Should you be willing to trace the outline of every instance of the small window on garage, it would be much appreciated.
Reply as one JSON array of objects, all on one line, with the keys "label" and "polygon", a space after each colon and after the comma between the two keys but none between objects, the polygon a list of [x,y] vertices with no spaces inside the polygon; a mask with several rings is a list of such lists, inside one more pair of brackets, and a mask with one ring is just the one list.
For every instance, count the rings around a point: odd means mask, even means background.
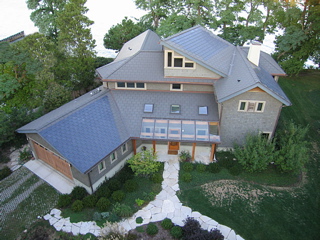
[{"label": "small window on garage", "polygon": [[206,106],[199,106],[199,107],[198,111],[199,115],[207,115],[208,113],[208,107]]},{"label": "small window on garage", "polygon": [[98,166],[99,173],[101,173],[104,169],[105,171],[106,166],[105,168],[105,162],[103,161],[99,163]]},{"label": "small window on garage", "polygon": [[125,154],[123,153],[127,152],[127,143],[126,143],[122,145],[121,150],[122,150],[122,154]]},{"label": "small window on garage", "polygon": [[172,104],[174,105],[171,105],[171,113],[173,113],[177,114],[181,112],[180,105],[176,104]]},{"label": "small window on garage", "polygon": [[111,163],[115,162],[117,160],[117,156],[116,152],[113,152],[110,156]]},{"label": "small window on garage", "polygon": [[153,111],[153,104],[145,104],[144,107],[144,112],[147,113],[152,113]]}]

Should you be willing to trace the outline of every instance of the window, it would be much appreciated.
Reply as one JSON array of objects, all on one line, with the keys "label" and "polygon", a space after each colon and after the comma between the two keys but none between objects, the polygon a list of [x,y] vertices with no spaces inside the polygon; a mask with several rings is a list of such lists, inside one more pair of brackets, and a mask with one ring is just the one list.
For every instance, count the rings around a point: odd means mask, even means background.
[{"label": "window", "polygon": [[183,58],[174,58],[174,67],[182,67],[183,65]]},{"label": "window", "polygon": [[171,105],[171,113],[176,113],[174,114],[179,113],[180,113],[180,105],[173,104],[175,105]]},{"label": "window", "polygon": [[194,63],[190,62],[185,62],[185,68],[193,68],[194,67]]},{"label": "window", "polygon": [[120,89],[124,88],[123,89],[129,88],[130,89],[146,89],[146,85],[145,83],[141,83],[127,82],[117,82],[116,87],[117,89],[121,88]]},{"label": "window", "polygon": [[263,112],[264,110],[265,105],[265,101],[256,101],[240,100],[239,102],[238,111],[247,112]]},{"label": "window", "polygon": [[122,152],[122,154],[126,152],[127,152],[127,143],[123,144],[121,148]]},{"label": "window", "polygon": [[260,132],[260,135],[264,138],[269,140],[271,136],[271,132]]},{"label": "window", "polygon": [[104,169],[105,171],[105,162],[103,161],[99,163],[98,166],[99,173],[101,173]]},{"label": "window", "polygon": [[199,106],[199,107],[198,111],[199,115],[207,115],[208,113],[208,107],[206,106]]},{"label": "window", "polygon": [[179,55],[175,56],[175,53],[172,51],[166,51],[165,58],[165,67],[170,68],[195,68],[195,62],[188,60],[183,56]]},{"label": "window", "polygon": [[153,111],[153,104],[145,104],[144,108],[144,112],[147,113],[152,113]]},{"label": "window", "polygon": [[172,67],[172,52],[168,52],[167,59],[168,63],[168,67]]},{"label": "window", "polygon": [[171,84],[170,86],[170,90],[175,91],[182,91],[183,90],[182,85],[183,84]]},{"label": "window", "polygon": [[117,160],[117,156],[116,152],[113,152],[110,156],[111,163],[112,163]]}]

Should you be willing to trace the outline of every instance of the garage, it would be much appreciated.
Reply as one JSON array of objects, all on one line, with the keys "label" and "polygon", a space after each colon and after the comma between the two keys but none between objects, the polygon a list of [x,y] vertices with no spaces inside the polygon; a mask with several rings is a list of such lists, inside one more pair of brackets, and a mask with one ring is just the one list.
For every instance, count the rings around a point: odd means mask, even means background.
[{"label": "garage", "polygon": [[67,177],[71,179],[73,179],[69,163],[62,159],[58,156],[52,152],[35,142],[33,140],[32,143],[35,151],[38,158],[48,164],[55,169]]}]

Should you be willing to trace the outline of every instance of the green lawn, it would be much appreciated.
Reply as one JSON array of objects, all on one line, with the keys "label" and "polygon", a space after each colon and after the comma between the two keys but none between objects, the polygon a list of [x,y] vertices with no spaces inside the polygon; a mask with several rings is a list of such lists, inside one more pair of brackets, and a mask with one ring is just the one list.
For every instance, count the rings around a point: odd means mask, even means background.
[{"label": "green lawn", "polygon": [[[305,183],[300,187],[296,187],[297,176],[282,176],[271,169],[263,174],[242,174],[237,177],[231,176],[226,169],[210,178],[207,174],[203,174],[203,178],[196,173],[192,182],[187,184],[183,183],[180,184],[181,191],[179,197],[184,204],[189,206],[193,209],[211,217],[220,223],[233,229],[244,238],[250,240],[265,240],[319,239],[320,225],[320,179],[319,172],[320,166],[319,162],[320,158],[319,150],[320,146],[320,71],[305,71],[297,77],[282,78],[279,82],[285,92],[290,99],[293,105],[283,109],[279,124],[280,128],[287,120],[293,119],[296,124],[309,125],[310,129],[308,136],[310,144],[311,154],[310,160],[306,167],[306,174]],[[293,187],[275,188],[274,185],[279,186],[295,186]]]}]

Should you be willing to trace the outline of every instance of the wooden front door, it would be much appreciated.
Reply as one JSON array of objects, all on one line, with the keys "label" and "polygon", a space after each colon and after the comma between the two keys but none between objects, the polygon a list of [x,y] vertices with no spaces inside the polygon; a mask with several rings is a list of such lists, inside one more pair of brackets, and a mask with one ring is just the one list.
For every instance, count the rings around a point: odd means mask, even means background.
[{"label": "wooden front door", "polygon": [[34,142],[32,142],[38,158],[46,163],[61,173],[67,177],[71,179],[73,179],[69,163],[62,159],[60,157],[49,151],[42,146]]},{"label": "wooden front door", "polygon": [[177,155],[179,150],[180,144],[179,142],[168,142],[168,154]]}]

